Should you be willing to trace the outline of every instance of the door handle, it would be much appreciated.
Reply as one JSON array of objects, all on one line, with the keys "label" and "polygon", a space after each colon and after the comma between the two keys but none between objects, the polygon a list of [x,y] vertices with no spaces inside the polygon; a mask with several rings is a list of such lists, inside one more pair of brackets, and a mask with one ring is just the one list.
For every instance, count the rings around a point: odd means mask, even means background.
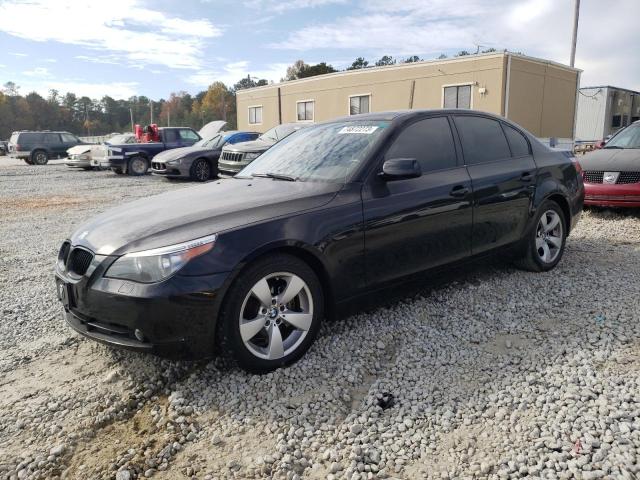
[{"label": "door handle", "polygon": [[520,181],[525,182],[529,182],[533,180],[533,174],[530,172],[525,172],[521,174]]},{"label": "door handle", "polygon": [[462,197],[466,196],[469,192],[469,190],[466,186],[462,185],[455,185],[450,192],[450,196],[455,197]]}]

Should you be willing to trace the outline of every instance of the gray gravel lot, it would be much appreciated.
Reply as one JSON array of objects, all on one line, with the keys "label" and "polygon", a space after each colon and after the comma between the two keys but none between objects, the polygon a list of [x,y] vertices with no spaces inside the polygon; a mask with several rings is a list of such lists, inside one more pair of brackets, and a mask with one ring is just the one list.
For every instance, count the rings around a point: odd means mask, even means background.
[{"label": "gray gravel lot", "polygon": [[255,377],[216,362],[173,362],[108,348],[76,336],[63,323],[51,272],[60,243],[83,220],[111,206],[171,189],[188,187],[189,183],[171,183],[153,177],[131,178],[104,172],[71,171],[63,165],[29,166],[0,156],[0,478],[165,479],[188,478],[364,479],[377,478],[638,478],[640,445],[640,216],[635,212],[587,211],[569,240],[564,258],[556,270],[545,274],[523,273],[499,261],[483,263],[455,274],[437,289],[431,284],[401,300],[338,322],[327,322],[310,352],[296,366]]}]

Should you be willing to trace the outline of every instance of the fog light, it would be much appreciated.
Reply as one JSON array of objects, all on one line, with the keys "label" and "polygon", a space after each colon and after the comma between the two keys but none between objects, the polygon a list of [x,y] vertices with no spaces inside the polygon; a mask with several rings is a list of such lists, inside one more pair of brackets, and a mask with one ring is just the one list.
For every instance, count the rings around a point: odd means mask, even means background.
[{"label": "fog light", "polygon": [[136,329],[135,328],[134,335],[138,341],[143,342],[145,341],[145,338],[143,333],[140,329]]}]

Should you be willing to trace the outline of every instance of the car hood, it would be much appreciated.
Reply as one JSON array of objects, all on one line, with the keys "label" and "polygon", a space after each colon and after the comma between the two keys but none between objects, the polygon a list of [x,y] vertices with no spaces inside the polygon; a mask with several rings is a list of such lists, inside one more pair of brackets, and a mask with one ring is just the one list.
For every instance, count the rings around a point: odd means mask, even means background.
[{"label": "car hood", "polygon": [[183,147],[174,149],[166,150],[157,154],[154,158],[154,162],[162,162],[166,163],[168,161],[174,160],[185,157],[190,154],[195,154],[205,152],[209,153],[213,150],[205,148],[192,146],[190,147]]},{"label": "car hood", "polygon": [[230,179],[193,187],[184,188],[116,207],[101,214],[82,225],[71,237],[72,244],[83,246],[100,255],[117,255],[175,244],[272,218],[292,214],[319,207],[328,203],[340,189],[342,185],[316,182],[292,182],[262,178],[249,179]]},{"label": "car hood", "polygon": [[77,145],[68,149],[67,150],[67,154],[70,155],[78,155],[91,152],[92,147],[91,145]]},{"label": "car hood", "polygon": [[580,158],[579,162],[584,170],[609,171],[640,171],[640,149],[600,149],[589,153]]},{"label": "car hood", "polygon": [[243,142],[228,146],[224,147],[224,151],[241,152],[263,152],[271,147],[275,142],[268,141],[260,139],[256,139],[251,141]]}]

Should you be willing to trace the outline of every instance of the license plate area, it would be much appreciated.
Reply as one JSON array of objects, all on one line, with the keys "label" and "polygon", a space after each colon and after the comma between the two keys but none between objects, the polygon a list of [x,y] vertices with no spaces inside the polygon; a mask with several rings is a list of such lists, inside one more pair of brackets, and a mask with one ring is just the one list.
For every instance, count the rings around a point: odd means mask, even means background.
[{"label": "license plate area", "polygon": [[72,305],[73,307],[73,292],[71,284],[67,284],[60,280],[57,280],[57,294],[58,298],[61,302],[66,310],[69,310]]}]

